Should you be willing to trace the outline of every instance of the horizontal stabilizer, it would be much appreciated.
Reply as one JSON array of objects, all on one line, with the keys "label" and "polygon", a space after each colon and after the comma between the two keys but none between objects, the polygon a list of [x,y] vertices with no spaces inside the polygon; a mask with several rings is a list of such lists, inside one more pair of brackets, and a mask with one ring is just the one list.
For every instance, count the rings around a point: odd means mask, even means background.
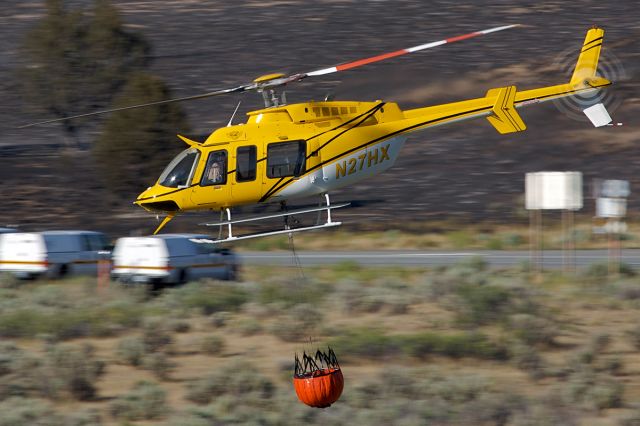
[{"label": "horizontal stabilizer", "polygon": [[491,98],[496,97],[491,115],[487,116],[487,120],[495,127],[498,132],[502,134],[524,131],[526,126],[516,110],[514,103],[517,91],[515,86],[507,86],[507,87],[491,89],[487,93],[486,97]]},{"label": "horizontal stabilizer", "polygon": [[194,146],[201,145],[201,143],[190,139],[186,137],[181,135],[177,135],[178,137],[188,145],[192,147]]},{"label": "horizontal stabilizer", "polygon": [[604,126],[613,121],[609,114],[602,102],[594,105],[583,110],[585,114],[593,124],[595,127],[599,127]]}]

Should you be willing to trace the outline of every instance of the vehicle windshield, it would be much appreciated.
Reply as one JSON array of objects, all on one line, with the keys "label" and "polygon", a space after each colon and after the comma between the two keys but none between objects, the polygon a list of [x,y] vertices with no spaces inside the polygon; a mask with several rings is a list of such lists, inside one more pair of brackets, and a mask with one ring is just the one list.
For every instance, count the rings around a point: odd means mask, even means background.
[{"label": "vehicle windshield", "polygon": [[199,151],[194,148],[189,148],[175,157],[165,169],[161,175],[158,181],[159,184],[166,187],[176,188],[189,185],[195,166],[199,157]]}]

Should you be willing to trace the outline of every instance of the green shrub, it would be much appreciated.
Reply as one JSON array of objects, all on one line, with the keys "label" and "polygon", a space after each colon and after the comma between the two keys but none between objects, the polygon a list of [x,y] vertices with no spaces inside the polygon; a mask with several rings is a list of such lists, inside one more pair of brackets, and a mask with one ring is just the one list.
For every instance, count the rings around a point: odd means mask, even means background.
[{"label": "green shrub", "polygon": [[364,358],[376,359],[394,355],[400,352],[400,348],[397,341],[386,335],[382,331],[375,329],[354,329],[348,331],[342,335],[334,338],[328,344],[340,354],[341,358],[349,358],[353,359]]},{"label": "green shrub", "polygon": [[312,304],[316,305],[321,302],[329,291],[329,285],[317,282],[309,283],[304,283],[297,279],[286,279],[275,282],[270,282],[264,283],[260,286],[258,294],[258,301],[263,305],[280,304],[287,308],[298,304]]},{"label": "green shrub", "polygon": [[242,336],[252,336],[261,333],[263,329],[260,322],[253,318],[238,317],[230,324],[230,328],[234,331],[238,333]]},{"label": "green shrub", "polygon": [[468,231],[460,230],[458,231],[452,231],[447,234],[447,238],[449,242],[453,247],[457,249],[464,248],[469,248],[472,244],[474,240],[472,235]]},{"label": "green shrub", "polygon": [[236,284],[232,284],[209,280],[192,282],[180,287],[167,290],[160,298],[158,303],[163,304],[169,308],[179,308],[189,310],[197,310],[205,315],[209,315],[215,312],[226,311],[237,311],[249,298],[249,294]]},{"label": "green shrub", "polygon": [[18,300],[14,308],[0,310],[0,337],[10,338],[17,337],[34,337],[40,335],[49,335],[56,339],[69,339],[87,336],[104,336],[114,334],[114,331],[138,325],[140,319],[144,314],[140,307],[128,302],[114,302],[101,305],[95,304],[98,300],[91,300],[87,305],[66,307],[62,306],[43,306],[32,304],[21,304]]},{"label": "green shrub", "polygon": [[225,340],[221,336],[215,335],[210,335],[203,338],[201,344],[201,349],[205,354],[213,356],[219,355],[223,353],[225,348]]},{"label": "green shrub", "polygon": [[311,305],[307,304],[301,304],[293,307],[284,315],[278,318],[272,325],[271,329],[274,335],[286,342],[293,342],[300,341],[307,338],[317,327],[322,321],[322,313],[317,309]]},{"label": "green shrub", "polygon": [[484,335],[480,333],[443,334],[426,332],[411,334],[387,335],[376,329],[355,329],[335,338],[330,341],[330,346],[340,353],[342,358],[364,358],[377,359],[402,353],[407,356],[423,359],[431,355],[437,355],[455,358],[466,357],[503,360],[508,358],[508,351],[502,345],[492,342]]},{"label": "green shrub", "polygon": [[433,333],[424,332],[419,334],[393,336],[393,340],[397,342],[405,354],[411,356],[419,358],[424,358],[430,355],[439,355],[454,358],[469,357],[491,359],[506,359],[508,354],[505,348],[492,342],[484,335],[480,333],[469,333],[445,335]]},{"label": "green shrub", "polygon": [[218,370],[207,376],[192,382],[187,385],[186,399],[198,404],[208,404],[213,399],[228,395],[245,399],[249,399],[253,396],[263,399],[268,399],[272,397],[275,389],[273,383],[267,378],[261,375],[252,364],[244,362],[236,362],[231,365]]},{"label": "green shrub", "polygon": [[586,277],[592,280],[600,281],[607,278],[609,274],[609,262],[596,262],[591,264],[590,264],[585,274]]},{"label": "green shrub", "polygon": [[126,337],[119,341],[116,350],[116,356],[118,361],[128,365],[135,366],[141,365],[145,352],[145,345],[140,337]]},{"label": "green shrub", "polygon": [[587,368],[583,368],[570,376],[568,388],[570,398],[575,402],[580,403],[587,408],[599,410],[611,408],[618,408],[622,406],[624,393],[624,386],[609,376],[597,373],[591,369]]},{"label": "green shrub", "polygon": [[225,326],[229,320],[230,314],[229,312],[221,311],[222,312],[217,312],[213,313],[210,317],[210,324],[215,328],[221,328]]},{"label": "green shrub", "polygon": [[150,318],[144,324],[142,332],[142,341],[144,346],[145,354],[154,353],[159,351],[166,350],[173,341],[173,339],[170,333],[168,323],[163,318]]},{"label": "green shrub", "polygon": [[191,327],[189,323],[185,321],[181,320],[174,320],[169,322],[169,329],[174,332],[177,333],[186,333],[190,331]]},{"label": "green shrub", "polygon": [[519,369],[527,373],[532,379],[537,380],[541,379],[546,375],[545,368],[546,367],[544,361],[537,350],[533,347],[526,344],[519,343],[512,346],[510,352],[511,358],[515,366]]},{"label": "green shrub", "polygon": [[85,409],[80,411],[72,413],[66,416],[65,415],[64,424],[66,426],[98,426],[102,425],[100,413],[97,409]]},{"label": "green shrub", "polygon": [[539,345],[550,346],[554,345],[554,341],[558,334],[558,326],[547,319],[529,314],[516,314],[509,317],[509,330],[513,332],[514,336],[527,345]]},{"label": "green shrub", "polygon": [[97,391],[95,384],[97,378],[103,374],[105,365],[103,361],[94,359],[94,348],[90,345],[86,344],[81,346],[67,345],[56,345],[47,349],[41,371],[43,389],[47,395],[54,398],[69,395],[75,399],[82,401],[93,400]]},{"label": "green shrub", "polygon": [[64,419],[52,409],[50,405],[40,400],[16,397],[0,401],[0,426],[65,426]]},{"label": "green shrub", "polygon": [[166,392],[155,383],[142,381],[137,383],[128,393],[117,398],[110,404],[110,411],[112,416],[118,419],[130,421],[143,420],[152,420],[162,418],[167,414],[168,410],[166,403]]},{"label": "green shrub", "polygon": [[463,323],[473,325],[483,325],[495,321],[502,320],[507,312],[510,305],[511,295],[508,289],[492,285],[478,285],[468,284],[458,287],[457,294],[462,303],[458,318]]},{"label": "green shrub", "polygon": [[502,250],[503,248],[503,240],[498,237],[493,237],[488,240],[486,244],[487,249],[492,250]]},{"label": "green shrub", "polygon": [[176,364],[169,359],[166,354],[161,352],[147,354],[143,359],[142,365],[146,369],[151,371],[157,379],[162,380],[168,380],[172,372],[175,370]]}]

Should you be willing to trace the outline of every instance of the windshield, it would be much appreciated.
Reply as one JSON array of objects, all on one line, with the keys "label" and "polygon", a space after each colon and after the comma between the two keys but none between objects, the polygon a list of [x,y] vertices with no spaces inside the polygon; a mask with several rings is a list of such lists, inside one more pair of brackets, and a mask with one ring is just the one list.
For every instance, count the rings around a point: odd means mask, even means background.
[{"label": "windshield", "polygon": [[195,165],[199,156],[199,151],[193,148],[189,148],[175,157],[165,169],[159,178],[158,183],[163,186],[168,187],[175,188],[188,185],[191,179]]}]

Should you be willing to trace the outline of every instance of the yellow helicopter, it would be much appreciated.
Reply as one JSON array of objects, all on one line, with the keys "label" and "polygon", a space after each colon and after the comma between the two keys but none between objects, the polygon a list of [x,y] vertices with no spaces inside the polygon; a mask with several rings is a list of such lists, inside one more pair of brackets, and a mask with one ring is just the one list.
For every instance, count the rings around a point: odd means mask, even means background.
[{"label": "yellow helicopter", "polygon": [[[179,213],[196,210],[221,211],[221,221],[205,225],[227,227],[227,236],[214,241],[221,242],[337,226],[342,223],[332,220],[331,211],[349,204],[330,204],[329,192],[378,174],[393,166],[409,134],[437,126],[485,117],[500,134],[524,131],[526,126],[518,113],[518,108],[568,96],[584,95],[611,84],[609,80],[596,75],[604,31],[596,26],[588,31],[572,76],[568,83],[522,91],[513,86],[500,87],[489,90],[484,97],[402,111],[396,103],[379,101],[371,102],[341,101],[307,102],[287,105],[284,92],[277,94],[276,88],[307,78],[343,71],[394,57],[512,28],[518,25],[507,25],[450,38],[310,72],[290,75],[270,74],[257,78],[251,83],[199,95],[84,114],[66,119],[148,106],[253,90],[262,93],[266,108],[250,112],[246,123],[231,125],[215,130],[203,143],[179,136],[189,147],[173,159],[155,184],[140,194],[134,203],[150,212],[167,214],[153,234],[158,232]],[[313,212],[326,213],[326,220],[313,226],[290,228],[286,220],[284,229],[238,236],[234,235],[232,225]],[[234,220],[230,212],[233,207],[276,201],[283,203],[291,200],[316,195],[322,196],[320,206]],[[607,124],[612,120],[603,105],[595,101],[584,112],[596,127]],[[37,125],[59,120],[48,120]]]}]

